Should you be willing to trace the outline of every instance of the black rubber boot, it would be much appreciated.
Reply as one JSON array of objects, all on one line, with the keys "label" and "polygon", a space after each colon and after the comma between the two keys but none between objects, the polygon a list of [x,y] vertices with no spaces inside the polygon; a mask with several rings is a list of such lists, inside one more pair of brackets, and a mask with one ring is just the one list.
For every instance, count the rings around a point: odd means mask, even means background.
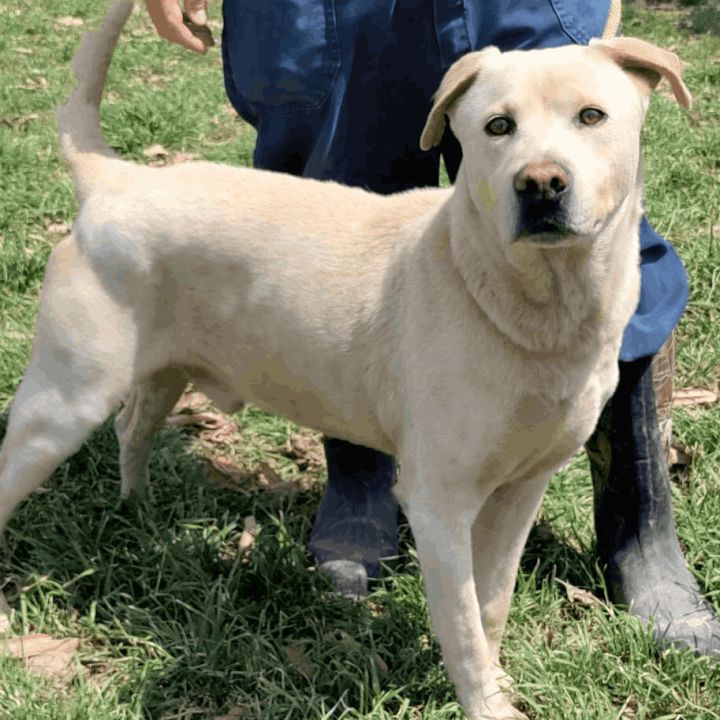
[{"label": "black rubber boot", "polygon": [[397,527],[398,505],[392,491],[394,480],[394,461],[391,457],[380,452],[339,440],[326,438],[324,443],[328,470],[328,485],[317,512],[309,546],[321,572],[325,574],[337,590],[346,596],[361,596],[367,593],[369,579],[380,575],[380,559],[398,555]]},{"label": "black rubber boot", "polygon": [[586,446],[591,463],[595,501],[595,519],[599,558],[604,569],[608,590],[613,602],[627,606],[632,614],[651,624],[653,635],[661,647],[673,646],[720,659],[720,624],[709,603],[702,598],[699,586],[687,567],[677,537],[673,517],[667,460],[661,448],[650,357],[620,364],[620,381],[615,394],[604,409],[595,432]]}]

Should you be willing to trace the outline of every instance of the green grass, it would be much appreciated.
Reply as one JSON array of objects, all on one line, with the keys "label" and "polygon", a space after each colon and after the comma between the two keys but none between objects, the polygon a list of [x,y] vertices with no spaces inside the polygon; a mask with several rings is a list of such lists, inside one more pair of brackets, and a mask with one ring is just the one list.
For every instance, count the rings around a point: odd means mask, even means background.
[{"label": "green grass", "polygon": [[[0,717],[22,720],[215,718],[233,710],[235,718],[261,720],[337,718],[458,720],[462,716],[430,631],[417,564],[407,528],[402,528],[403,550],[368,603],[355,604],[333,596],[315,571],[305,546],[319,494],[316,488],[283,495],[255,488],[221,489],[208,483],[191,436],[171,428],[160,432],[151,462],[152,492],[147,505],[121,504],[118,495],[117,445],[108,424],[14,515],[7,530],[7,550],[0,559],[0,580],[16,609],[13,632],[82,637],[79,672],[69,684],[28,675],[16,660],[0,657]],[[632,617],[603,603],[571,603],[559,579],[602,595],[602,578],[595,563],[591,489],[585,457],[578,457],[553,481],[523,560],[504,649],[508,671],[515,677],[522,707],[537,720],[708,720],[720,718],[720,667],[682,652],[655,653],[649,634]],[[76,17],[91,25],[98,21],[103,4],[84,0],[0,2],[4,21],[0,49],[0,407],[9,403],[27,359],[43,267],[55,238],[50,223],[72,222],[75,203],[69,176],[59,162],[53,108],[71,88],[68,64],[83,27],[58,24],[57,18]],[[720,194],[717,190],[720,152],[718,37],[689,35],[680,14],[630,7],[624,30],[677,49],[690,64],[686,78],[696,98],[694,109],[686,115],[661,93],[653,100],[645,136],[648,213],[659,231],[670,237],[687,264],[693,298],[679,328],[678,383],[685,385],[714,383],[720,376]],[[128,157],[144,161],[142,149],[159,142],[165,149],[238,164],[251,163],[254,134],[228,111],[217,51],[199,58],[155,39],[142,12],[137,12],[115,57],[102,122],[112,145]],[[718,608],[720,598],[720,407],[676,412],[676,435],[699,452],[691,473],[673,488],[678,529],[691,567]],[[233,451],[249,469],[266,460],[286,478],[299,479],[302,472],[283,450],[293,427],[250,407],[238,417],[243,443]],[[242,559],[232,552],[244,516],[255,516],[260,528],[253,551]]]}]

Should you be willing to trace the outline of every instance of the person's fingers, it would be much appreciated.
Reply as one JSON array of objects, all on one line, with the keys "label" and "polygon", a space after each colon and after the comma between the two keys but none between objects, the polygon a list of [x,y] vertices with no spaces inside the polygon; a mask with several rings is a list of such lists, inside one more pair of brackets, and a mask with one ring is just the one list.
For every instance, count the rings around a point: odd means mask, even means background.
[{"label": "person's fingers", "polygon": [[207,24],[207,0],[185,0],[185,11],[190,20],[197,25],[203,26]]},{"label": "person's fingers", "polygon": [[211,31],[207,24],[208,19],[207,10],[207,0],[185,0],[185,5],[184,22],[194,36],[200,40],[207,48],[215,45],[214,39]]},{"label": "person's fingers", "polygon": [[176,0],[146,0],[146,5],[152,22],[158,33],[162,38],[198,53],[205,53],[207,48],[200,38],[195,37],[189,28],[184,24],[182,11]]}]

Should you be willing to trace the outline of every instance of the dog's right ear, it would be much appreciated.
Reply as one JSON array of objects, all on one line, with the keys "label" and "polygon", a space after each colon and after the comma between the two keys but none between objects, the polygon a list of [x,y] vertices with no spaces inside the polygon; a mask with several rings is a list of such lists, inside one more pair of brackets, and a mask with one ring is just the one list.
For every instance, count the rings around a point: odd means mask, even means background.
[{"label": "dog's right ear", "polygon": [[493,45],[480,51],[468,53],[455,62],[448,70],[443,78],[439,88],[434,97],[433,105],[420,138],[420,149],[429,150],[441,141],[445,125],[445,114],[454,101],[469,88],[476,78],[479,72],[484,58],[491,54],[499,54],[499,50]]}]

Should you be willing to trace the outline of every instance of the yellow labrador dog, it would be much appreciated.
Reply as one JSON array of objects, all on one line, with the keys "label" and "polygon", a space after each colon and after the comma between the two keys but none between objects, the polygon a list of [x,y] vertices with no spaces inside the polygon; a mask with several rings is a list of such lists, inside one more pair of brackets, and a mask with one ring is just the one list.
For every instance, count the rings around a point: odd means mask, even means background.
[{"label": "yellow labrador dog", "polygon": [[62,147],[73,173],[81,208],[72,234],[55,248],[48,264],[30,364],[14,399],[0,459],[0,523],[117,408],[123,493],[140,489],[145,481],[151,435],[190,380],[200,385],[224,409],[247,401],[329,434],[396,455],[401,469],[395,491],[411,523],[426,585],[428,605],[449,673],[472,720],[521,717],[500,690],[506,680],[497,659],[520,555],[550,476],[585,443],[615,386],[621,336],[639,298],[638,225],[641,213],[640,132],[651,89],[665,75],[681,105],[690,104],[677,56],[640,41],[626,38],[548,50],[501,53],[493,47],[462,57],[444,77],[421,139],[423,149],[439,141],[447,114],[465,155],[454,189],[415,190],[387,197],[330,183],[201,162],[163,168],[139,167],[116,157],[101,136],[98,109],[111,53],[133,4],[124,0],[113,6],[101,32],[87,37],[73,64],[80,86],[58,114]]}]

